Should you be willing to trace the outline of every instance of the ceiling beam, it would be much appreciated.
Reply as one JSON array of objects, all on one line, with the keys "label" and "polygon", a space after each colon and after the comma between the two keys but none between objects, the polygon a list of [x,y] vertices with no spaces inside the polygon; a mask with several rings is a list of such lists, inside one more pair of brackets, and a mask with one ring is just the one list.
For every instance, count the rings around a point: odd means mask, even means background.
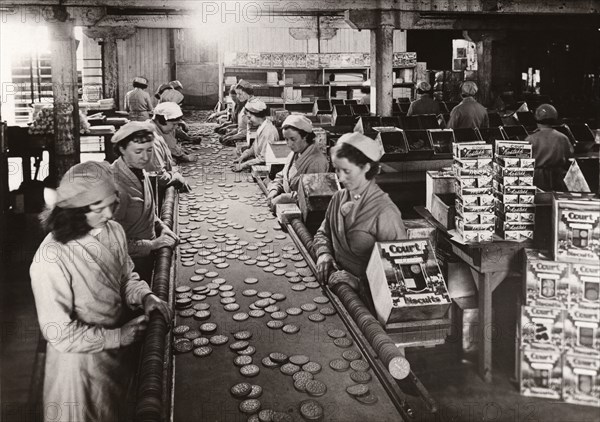
[{"label": "ceiling beam", "polygon": [[[283,14],[296,14],[325,12],[340,13],[346,10],[383,10],[445,12],[487,12],[513,14],[570,14],[600,13],[600,0],[546,0],[542,1],[490,0],[352,0],[279,0],[275,1],[223,0],[216,2],[212,0],[132,0],[125,3],[127,8],[137,8],[163,10],[185,10],[224,14],[227,10],[244,9],[248,12],[258,10],[262,15]],[[123,8],[124,2],[120,0],[4,0],[2,7],[54,6],[88,7],[93,6]]]}]

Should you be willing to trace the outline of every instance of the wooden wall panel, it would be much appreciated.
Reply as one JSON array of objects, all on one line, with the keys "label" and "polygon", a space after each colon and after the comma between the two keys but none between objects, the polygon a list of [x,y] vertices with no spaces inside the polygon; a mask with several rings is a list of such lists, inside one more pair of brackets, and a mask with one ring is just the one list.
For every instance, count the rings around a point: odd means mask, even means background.
[{"label": "wooden wall panel", "polygon": [[149,81],[149,85],[148,90],[152,97],[159,84],[170,81],[169,70],[168,29],[154,29],[138,28],[135,34],[131,37],[125,40],[117,40],[118,51],[119,87],[121,95],[121,102],[120,107],[123,107],[124,96],[126,92],[132,89],[132,81],[135,76],[145,76]]}]

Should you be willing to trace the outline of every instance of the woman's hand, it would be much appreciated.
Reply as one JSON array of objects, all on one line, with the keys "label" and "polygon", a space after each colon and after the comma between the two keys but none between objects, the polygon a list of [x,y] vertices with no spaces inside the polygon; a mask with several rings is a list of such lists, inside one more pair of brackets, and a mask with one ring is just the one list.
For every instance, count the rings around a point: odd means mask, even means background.
[{"label": "woman's hand", "polygon": [[328,279],[331,272],[339,269],[335,261],[333,255],[326,253],[319,255],[316,265],[317,267],[317,274],[322,284],[326,285],[328,283]]},{"label": "woman's hand", "polygon": [[152,241],[152,250],[154,250],[159,249],[163,247],[167,247],[171,248],[174,247],[177,242],[176,236],[174,237],[171,236],[167,234],[163,232],[160,236],[153,240]]},{"label": "woman's hand", "polygon": [[143,306],[145,314],[149,318],[151,311],[158,310],[163,316],[168,325],[170,325],[172,320],[172,314],[170,309],[167,303],[159,298],[153,294],[149,294],[144,297],[143,302]]},{"label": "woman's hand", "polygon": [[337,284],[343,283],[349,285],[353,290],[358,291],[359,287],[359,279],[350,273],[344,270],[339,270],[332,273],[329,279],[328,284],[331,289]]},{"label": "woman's hand", "polygon": [[148,320],[146,315],[142,315],[131,320],[126,323],[121,327],[120,332],[120,347],[125,347],[130,345],[142,339],[146,329]]}]

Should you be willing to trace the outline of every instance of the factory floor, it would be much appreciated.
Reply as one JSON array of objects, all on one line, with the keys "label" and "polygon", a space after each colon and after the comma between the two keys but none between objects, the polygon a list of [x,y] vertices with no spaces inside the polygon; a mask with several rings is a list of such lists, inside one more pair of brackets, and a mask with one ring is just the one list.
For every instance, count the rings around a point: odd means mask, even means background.
[{"label": "factory floor", "polygon": [[[475,356],[471,353],[464,354],[463,360],[438,367],[430,367],[427,373],[417,375],[438,403],[439,409],[436,415],[428,413],[424,406],[414,408],[414,421],[452,422],[489,421],[531,421],[590,422],[600,420],[600,409],[566,404],[557,401],[525,397],[519,394],[514,378],[514,330],[516,318],[516,295],[521,289],[519,279],[507,279],[496,291],[494,297],[494,316],[498,334],[495,338],[493,359],[494,365],[493,383],[486,384],[478,376]],[[0,273],[0,398],[1,408],[0,421],[41,421],[42,408],[29,405],[32,394],[32,378],[38,344],[39,332],[28,270],[31,261],[43,236],[36,215],[29,214],[9,217],[9,233],[3,241],[6,247],[4,267]],[[206,113],[187,115],[188,123],[198,122]]]}]

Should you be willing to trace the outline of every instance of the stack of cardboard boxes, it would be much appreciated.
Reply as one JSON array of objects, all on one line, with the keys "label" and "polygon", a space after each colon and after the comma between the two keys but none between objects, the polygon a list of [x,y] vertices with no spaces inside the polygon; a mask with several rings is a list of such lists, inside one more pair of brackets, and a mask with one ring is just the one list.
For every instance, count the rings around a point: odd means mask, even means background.
[{"label": "stack of cardboard boxes", "polygon": [[532,146],[528,142],[516,141],[496,141],[493,166],[494,174],[493,186],[496,199],[497,233],[502,239],[519,241],[533,238],[535,211],[534,199],[537,188],[533,185],[534,160],[532,156]]},{"label": "stack of cardboard boxes", "polygon": [[600,201],[589,197],[584,200],[575,200],[572,193],[555,197],[553,205],[554,223],[554,241],[550,253],[526,249],[524,293],[525,304],[522,308],[518,331],[518,373],[522,395],[560,399],[570,403],[600,407],[600,251]]},{"label": "stack of cardboard boxes", "polygon": [[453,168],[455,176],[456,212],[455,222],[456,228],[466,242],[492,241],[495,227],[494,198],[492,191],[492,145],[488,145],[482,142],[472,142],[470,143],[454,143],[453,148],[454,159]]}]

